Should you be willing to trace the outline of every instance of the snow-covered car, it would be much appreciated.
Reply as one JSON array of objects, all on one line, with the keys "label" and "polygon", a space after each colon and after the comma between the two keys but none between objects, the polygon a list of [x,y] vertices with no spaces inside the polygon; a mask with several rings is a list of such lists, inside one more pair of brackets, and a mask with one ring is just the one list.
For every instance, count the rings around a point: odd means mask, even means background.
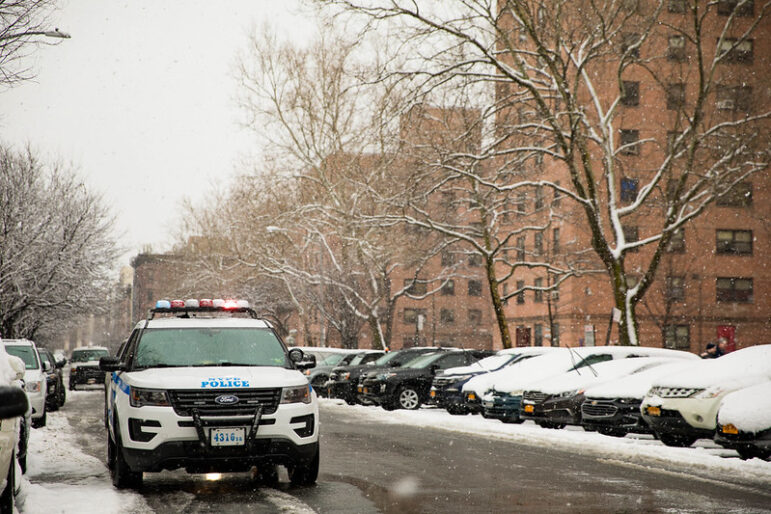
[{"label": "snow-covered car", "polygon": [[767,460],[771,459],[771,380],[727,394],[723,399],[718,413],[716,434],[714,440],[723,447],[735,449],[743,459],[756,457]]},{"label": "snow-covered car", "polygon": [[18,449],[22,435],[21,424],[24,416],[28,409],[28,398],[21,386],[21,381],[25,374],[25,366],[23,361],[7,353],[0,343],[0,513],[14,513],[15,496],[20,492],[22,467],[19,461]]},{"label": "snow-covered car", "polygon": [[520,416],[524,420],[531,419],[544,428],[562,428],[567,425],[577,425],[581,423],[581,406],[585,398],[584,393],[587,387],[595,386],[622,377],[628,377],[645,370],[670,362],[675,359],[699,359],[694,354],[672,350],[673,357],[636,357],[610,360],[570,371],[532,384],[523,392]]},{"label": "snow-covered car", "polygon": [[[544,354],[555,349],[551,347],[520,347],[500,350],[494,355],[486,357],[467,366],[455,367],[437,373],[432,382],[429,402],[447,410],[450,414],[461,415],[471,413],[472,409],[464,400],[462,392],[463,385],[471,379],[476,376],[497,371],[505,367],[529,358]],[[479,412],[476,408],[473,412]]]},{"label": "snow-covered car", "polygon": [[704,361],[701,365],[686,370],[679,374],[666,376],[654,382],[641,403],[641,413],[644,419],[652,428],[657,437],[665,444],[671,446],[690,446],[699,438],[714,438],[718,409],[723,398],[730,392],[771,380],[771,345],[759,345],[746,348],[733,352],[714,360]]},{"label": "snow-covered car", "polygon": [[119,488],[141,486],[144,472],[183,468],[192,473],[248,471],[256,466],[256,473],[268,482],[278,480],[277,464],[285,465],[293,484],[315,483],[319,467],[319,419],[316,395],[302,372],[303,352],[298,349],[288,350],[268,321],[259,318],[247,303],[215,300],[158,301],[148,318],[136,324],[121,357],[103,357],[100,363],[103,370],[111,374],[107,408],[108,428],[108,463],[114,485]]},{"label": "snow-covered car", "polygon": [[474,378],[463,387],[467,398],[471,396],[481,399],[484,417],[499,419],[504,422],[513,423],[521,422],[520,414],[522,395],[527,388],[537,381],[562,374],[574,369],[579,369],[602,362],[621,358],[655,356],[665,357],[671,355],[672,350],[651,347],[629,346],[604,346],[592,347],[566,348],[527,360],[496,372]]},{"label": "snow-covered car", "polygon": [[76,348],[72,351],[70,360],[69,389],[74,391],[77,386],[83,384],[87,385],[102,384],[105,380],[104,372],[99,367],[99,362],[101,358],[110,355],[109,349],[101,346],[89,346]]},{"label": "snow-covered car", "polygon": [[703,361],[693,354],[694,359],[676,360],[627,376],[587,388],[584,394],[585,398],[581,406],[581,424],[586,430],[599,432],[604,435],[622,437],[629,433],[652,433],[650,427],[643,421],[640,411],[640,405],[643,398],[650,389],[653,382],[670,374],[677,374],[692,366],[697,366]]},{"label": "snow-covered car", "polygon": [[31,422],[33,428],[44,427],[47,422],[47,412],[45,403],[47,388],[47,377],[45,373],[34,342],[26,339],[4,339],[3,343],[8,354],[18,357],[24,362],[26,370],[24,377],[25,388],[31,408]]}]

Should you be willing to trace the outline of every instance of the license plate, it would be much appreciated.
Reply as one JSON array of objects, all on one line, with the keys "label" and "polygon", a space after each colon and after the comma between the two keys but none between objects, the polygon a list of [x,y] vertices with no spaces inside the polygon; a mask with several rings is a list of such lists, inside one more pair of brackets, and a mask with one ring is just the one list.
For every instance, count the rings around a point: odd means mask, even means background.
[{"label": "license plate", "polygon": [[533,413],[534,411],[534,406],[532,405],[525,405],[524,408],[524,412],[529,413]]},{"label": "license plate", "polygon": [[436,392],[435,390],[431,390],[430,392],[430,396],[431,398],[435,398],[436,396]]},{"label": "license plate", "polygon": [[723,425],[721,429],[723,433],[730,434],[738,434],[738,428],[731,424],[725,424],[727,425]]},{"label": "license plate", "polygon": [[655,406],[648,406],[646,409],[647,414],[651,416],[660,416],[661,414],[660,408]]},{"label": "license plate", "polygon": [[361,393],[363,392],[363,388],[360,386],[358,386],[357,389],[358,392]]},{"label": "license plate", "polygon": [[93,379],[87,379],[87,384],[96,384],[96,379],[91,378]]},{"label": "license plate", "polygon": [[241,446],[245,444],[245,427],[235,427],[233,428],[212,428],[210,431],[210,438],[211,446]]},{"label": "license plate", "polygon": [[384,384],[383,383],[380,387],[380,391],[381,393],[385,393],[386,389],[386,385]]},{"label": "license plate", "polygon": [[363,394],[367,394],[369,393],[369,389],[366,387],[364,387],[363,390]]}]

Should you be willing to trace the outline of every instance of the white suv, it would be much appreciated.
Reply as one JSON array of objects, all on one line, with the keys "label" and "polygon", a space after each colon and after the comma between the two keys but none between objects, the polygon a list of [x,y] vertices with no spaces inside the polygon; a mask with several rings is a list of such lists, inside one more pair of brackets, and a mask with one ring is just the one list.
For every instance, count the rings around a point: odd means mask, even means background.
[{"label": "white suv", "polygon": [[21,425],[23,417],[28,408],[28,399],[20,385],[25,372],[25,366],[21,360],[6,353],[1,343],[0,346],[0,513],[14,512],[15,496],[20,492],[22,466],[16,449],[20,447]]},{"label": "white suv", "polygon": [[141,486],[143,472],[182,468],[192,473],[248,471],[255,467],[258,475],[266,481],[277,481],[277,464],[285,465],[294,484],[315,483],[319,467],[319,421],[317,396],[300,369],[315,365],[315,359],[305,360],[302,350],[288,350],[267,321],[259,319],[247,304],[207,300],[159,301],[146,320],[138,323],[118,356],[101,358],[101,369],[111,373],[106,409],[108,429],[108,463],[116,488]]},{"label": "white suv", "polygon": [[25,388],[32,411],[31,416],[31,425],[36,428],[45,426],[47,421],[47,417],[45,405],[45,401],[47,390],[47,378],[40,360],[35,343],[26,339],[4,339],[3,343],[8,354],[18,357],[25,363],[26,370],[24,377]]}]

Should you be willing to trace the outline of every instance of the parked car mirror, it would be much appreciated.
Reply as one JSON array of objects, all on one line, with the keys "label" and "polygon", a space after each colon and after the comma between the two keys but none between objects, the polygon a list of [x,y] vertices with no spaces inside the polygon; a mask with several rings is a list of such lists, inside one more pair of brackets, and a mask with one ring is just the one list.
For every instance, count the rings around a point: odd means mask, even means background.
[{"label": "parked car mirror", "polygon": [[53,368],[50,362],[46,360],[47,361],[43,361],[43,371],[46,373],[50,373],[53,369]]},{"label": "parked car mirror", "polygon": [[16,373],[15,380],[21,380],[24,378],[26,371],[26,366],[23,360],[15,356],[9,356],[9,362],[13,371]]},{"label": "parked car mirror", "polygon": [[0,419],[7,419],[24,415],[28,408],[28,401],[26,393],[20,387],[6,386],[0,386]]},{"label": "parked car mirror", "polygon": [[120,361],[118,357],[107,356],[109,357],[101,357],[99,361],[99,366],[100,370],[107,372],[119,371],[124,369],[124,364]]},{"label": "parked car mirror", "polygon": [[303,370],[312,368],[316,366],[316,360],[315,356],[309,354],[307,355],[299,349],[296,348],[289,351],[288,355],[289,359],[293,362],[298,370]]},{"label": "parked car mirror", "polygon": [[56,361],[56,366],[57,368],[61,368],[65,366],[67,363],[67,358]]}]

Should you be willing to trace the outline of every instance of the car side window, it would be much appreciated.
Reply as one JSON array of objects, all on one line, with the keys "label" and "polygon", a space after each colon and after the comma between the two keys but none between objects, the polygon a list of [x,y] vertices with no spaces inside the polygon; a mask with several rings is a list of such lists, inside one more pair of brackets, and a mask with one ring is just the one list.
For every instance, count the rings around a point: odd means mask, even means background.
[{"label": "car side window", "polygon": [[448,368],[462,366],[466,364],[466,357],[464,353],[460,353],[448,355],[440,359],[437,363],[439,369],[446,369]]}]

